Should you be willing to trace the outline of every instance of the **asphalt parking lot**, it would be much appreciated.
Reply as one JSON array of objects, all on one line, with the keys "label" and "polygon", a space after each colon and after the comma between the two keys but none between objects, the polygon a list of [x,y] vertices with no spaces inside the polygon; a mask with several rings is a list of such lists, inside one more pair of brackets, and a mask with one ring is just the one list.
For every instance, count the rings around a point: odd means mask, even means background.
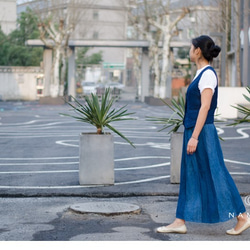
[{"label": "asphalt parking lot", "polygon": [[[136,150],[119,137],[115,136],[115,185],[103,187],[83,187],[78,184],[78,137],[81,132],[94,132],[95,128],[60,115],[69,111],[69,107],[65,105],[57,106],[41,105],[37,102],[0,102],[0,192],[2,225],[0,231],[0,240],[43,240],[142,240],[171,240],[175,241],[190,240],[232,240],[230,236],[225,236],[225,231],[235,223],[231,221],[219,226],[190,225],[191,233],[184,236],[155,234],[154,228],[163,223],[170,223],[174,215],[178,194],[179,184],[170,184],[170,138],[166,131],[158,132],[161,126],[152,122],[146,121],[146,116],[171,116],[170,110],[164,106],[151,106],[138,102],[126,102],[118,101],[115,106],[120,107],[126,104],[129,111],[134,112],[134,121],[118,122],[116,127],[135,143]],[[218,133],[225,140],[221,142],[226,164],[243,198],[247,203],[250,193],[250,156],[249,152],[250,144],[250,125],[246,124],[236,127],[225,126],[231,121],[227,121],[217,124]],[[109,201],[116,200],[138,204],[142,207],[142,215],[126,215],[110,218],[95,215],[81,216],[70,213],[67,209],[71,203],[97,200]],[[250,240],[247,232],[234,240]],[[77,227],[77,231],[73,233],[66,229],[68,226]],[[97,226],[101,226],[109,230],[105,233]],[[249,213],[250,204],[245,204]]]},{"label": "asphalt parking lot", "polygon": [[[136,150],[119,137],[115,135],[115,185],[103,188],[78,186],[78,166],[79,158],[78,137],[81,132],[94,132],[95,128],[76,121],[72,118],[61,116],[60,113],[69,113],[69,105],[55,106],[42,106],[37,103],[9,102],[1,102],[0,125],[0,196],[39,196],[63,195],[98,196],[117,195],[121,193],[126,196],[137,195],[178,195],[178,185],[170,184],[170,138],[167,131],[158,132],[161,127],[153,122],[146,121],[146,116],[170,116],[171,112],[164,106],[149,106],[143,103],[130,103],[116,102],[117,108],[126,104],[129,111],[135,112],[134,116],[137,120],[131,121],[117,122],[116,128],[128,137],[135,144]],[[238,127],[229,127],[225,125],[229,122],[218,123],[218,133],[225,140],[221,142],[227,167],[238,185],[242,195],[250,195],[250,180],[250,156],[249,152],[250,144],[249,132],[250,125],[244,124]]]}]

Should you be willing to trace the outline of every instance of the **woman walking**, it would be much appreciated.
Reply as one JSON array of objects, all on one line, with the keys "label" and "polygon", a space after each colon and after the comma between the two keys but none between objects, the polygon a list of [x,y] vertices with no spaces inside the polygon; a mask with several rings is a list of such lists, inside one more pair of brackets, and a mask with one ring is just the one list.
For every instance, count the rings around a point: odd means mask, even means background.
[{"label": "woman walking", "polygon": [[190,60],[196,64],[197,68],[197,72],[195,77],[188,89],[186,95],[186,107],[184,121],[185,132],[184,132],[183,147],[181,169],[181,178],[179,196],[175,221],[170,225],[157,228],[157,232],[162,233],[186,233],[187,229],[185,225],[185,221],[204,223],[214,223],[223,222],[229,220],[232,213],[237,219],[237,225],[225,233],[232,235],[238,235],[250,227],[250,220],[246,214],[246,210],[236,186],[225,165],[222,151],[216,129],[214,125],[214,113],[217,106],[218,84],[217,76],[215,71],[210,65],[213,59],[219,55],[221,49],[214,42],[209,36],[203,35],[192,40],[192,44],[189,52]]}]

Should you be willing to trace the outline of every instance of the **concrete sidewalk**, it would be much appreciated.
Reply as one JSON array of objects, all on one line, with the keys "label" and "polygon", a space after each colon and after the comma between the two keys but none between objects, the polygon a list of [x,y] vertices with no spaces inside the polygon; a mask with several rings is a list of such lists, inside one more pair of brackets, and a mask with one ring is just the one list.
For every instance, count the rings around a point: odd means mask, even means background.
[{"label": "concrete sidewalk", "polygon": [[[160,234],[155,232],[155,228],[172,222],[175,217],[175,212],[177,201],[177,197],[165,196],[139,196],[135,197],[101,198],[66,197],[16,198],[1,198],[0,212],[1,216],[0,241],[248,241],[250,238],[250,229],[244,232],[239,236],[229,236],[225,234],[226,230],[232,228],[236,222],[235,218],[224,223],[214,224],[207,224],[187,223],[188,233],[183,235],[177,234]],[[113,202],[117,202],[127,204],[133,204],[138,206],[142,209],[140,213],[114,215],[110,216],[95,214],[80,214],[72,211],[68,208],[75,204],[88,203],[90,202],[109,202],[111,206]],[[248,203],[247,211],[250,215],[250,206]]]}]

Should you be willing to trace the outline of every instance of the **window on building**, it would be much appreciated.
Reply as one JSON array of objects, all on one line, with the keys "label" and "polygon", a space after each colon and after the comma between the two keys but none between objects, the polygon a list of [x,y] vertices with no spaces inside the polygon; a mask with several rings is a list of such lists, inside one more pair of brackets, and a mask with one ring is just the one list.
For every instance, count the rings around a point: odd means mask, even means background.
[{"label": "window on building", "polygon": [[99,12],[96,10],[94,10],[93,13],[93,18],[94,20],[98,20],[99,18]]},{"label": "window on building", "polygon": [[99,33],[96,31],[94,31],[93,34],[93,39],[98,39],[99,37]]}]

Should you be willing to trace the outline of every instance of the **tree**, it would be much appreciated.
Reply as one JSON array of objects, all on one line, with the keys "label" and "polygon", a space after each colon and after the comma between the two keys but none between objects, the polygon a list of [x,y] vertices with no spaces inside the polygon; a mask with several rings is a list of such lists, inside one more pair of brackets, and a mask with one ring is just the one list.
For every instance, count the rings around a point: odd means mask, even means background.
[{"label": "tree", "polygon": [[[158,16],[154,11],[152,7],[153,2],[144,0],[140,3],[136,2],[137,1],[132,1],[130,8],[128,12],[129,21],[129,25],[133,26],[136,31],[135,35],[137,39],[141,38],[145,39],[149,41],[149,49],[150,65],[152,69],[154,76],[154,93],[158,93],[158,89],[160,77],[160,66],[159,61],[160,61],[159,57],[160,51],[158,44],[162,36],[162,32],[159,29],[152,31],[152,27],[148,21],[149,17],[153,15],[157,17]],[[138,82],[139,91],[141,87],[141,77],[140,70],[141,72],[140,66],[141,68],[140,61],[140,51],[136,48],[133,53],[134,61],[134,68],[136,73],[136,77]]]},{"label": "tree", "polygon": [[[165,7],[161,17],[154,20],[150,18],[149,21],[151,24],[157,28],[162,31],[163,38],[162,61],[162,65],[161,76],[159,92],[155,94],[163,98],[167,97],[171,97],[171,93],[169,93],[171,90],[171,81],[167,81],[167,75],[171,76],[172,68],[171,70],[170,60],[171,62],[170,53],[170,43],[174,33],[173,31],[175,30],[176,26],[180,20],[184,18],[186,14],[190,12],[188,8],[183,8],[179,15],[173,19],[175,20],[171,20],[171,15],[170,8],[169,3],[170,5],[170,1],[168,1],[168,5]],[[170,86],[165,86],[168,85]]]},{"label": "tree", "polygon": [[16,34],[16,40],[17,44],[23,45],[29,39],[37,39],[39,36],[39,31],[37,25],[38,25],[38,21],[37,17],[31,9],[32,8],[27,8],[26,11],[21,13],[20,16],[17,21],[18,25],[18,28],[12,33],[15,34]]},{"label": "tree", "polygon": [[225,86],[241,86],[241,64],[240,60],[241,48],[240,40],[241,24],[242,19],[241,10],[243,1],[239,0],[218,0],[210,1],[209,6],[204,4],[208,2],[200,0],[198,5],[193,7],[192,10],[195,11],[199,8],[203,8],[203,12],[197,20],[195,24],[197,25],[194,29],[198,31],[199,35],[201,31],[197,27],[203,20],[208,20],[207,29],[202,31],[209,34],[209,33],[213,32],[225,35],[225,43],[223,43],[223,38],[220,44],[222,48],[224,47],[226,52],[225,55],[226,59],[226,63]]},{"label": "tree", "polygon": [[[40,33],[40,38],[47,47],[53,49],[53,63],[52,74],[50,82],[50,96],[55,97],[63,95],[64,82],[64,78],[66,74],[66,64],[67,59],[71,52],[71,51],[68,45],[70,36],[76,28],[77,24],[79,23],[80,17],[86,13],[87,9],[86,7],[90,6],[93,2],[93,0],[86,0],[82,1],[78,0],[46,0],[42,1],[38,1],[38,5],[36,7],[36,12],[40,21],[38,25]],[[59,69],[61,66],[61,77],[59,74]],[[60,78],[62,79],[61,84],[60,83]]]},{"label": "tree", "polygon": [[[171,71],[170,44],[171,40],[175,33],[178,22],[185,17],[189,10],[188,8],[180,8],[175,11],[171,10],[170,1],[160,0],[144,0],[139,2],[134,0],[131,4],[132,7],[129,14],[130,20],[131,23],[144,39],[148,40],[150,44],[149,49],[151,60],[151,65],[153,69],[155,77],[154,80],[154,96],[163,98],[167,97],[171,97],[171,81],[167,81],[167,77],[171,75]],[[162,42],[162,49],[159,48],[159,42]]]},{"label": "tree", "polygon": [[102,63],[103,59],[102,55],[102,51],[100,51],[97,53],[90,54],[88,53],[90,49],[89,47],[86,47],[82,48],[77,48],[77,52],[76,65],[78,76],[78,80],[82,80],[82,79],[84,75],[84,71],[88,65],[97,65]]},{"label": "tree", "polygon": [[6,55],[8,54],[8,50],[9,46],[7,42],[7,35],[4,34],[1,28],[0,29],[0,65],[6,65],[4,66],[8,65],[7,63],[7,59]]},{"label": "tree", "polygon": [[39,33],[37,25],[37,20],[31,9],[28,8],[24,13],[23,11],[17,21],[17,28],[8,35],[5,35],[1,30],[0,33],[0,65],[11,66],[40,66],[40,62],[42,61],[42,48],[33,48],[25,46],[25,41],[29,39],[35,39],[39,37]]},{"label": "tree", "polygon": [[82,48],[77,50],[77,55],[76,64],[79,65],[97,64],[99,64],[103,61],[102,56],[102,51],[99,51],[99,53],[94,53],[90,55],[87,55],[87,51],[88,52],[90,48],[86,47]]}]

